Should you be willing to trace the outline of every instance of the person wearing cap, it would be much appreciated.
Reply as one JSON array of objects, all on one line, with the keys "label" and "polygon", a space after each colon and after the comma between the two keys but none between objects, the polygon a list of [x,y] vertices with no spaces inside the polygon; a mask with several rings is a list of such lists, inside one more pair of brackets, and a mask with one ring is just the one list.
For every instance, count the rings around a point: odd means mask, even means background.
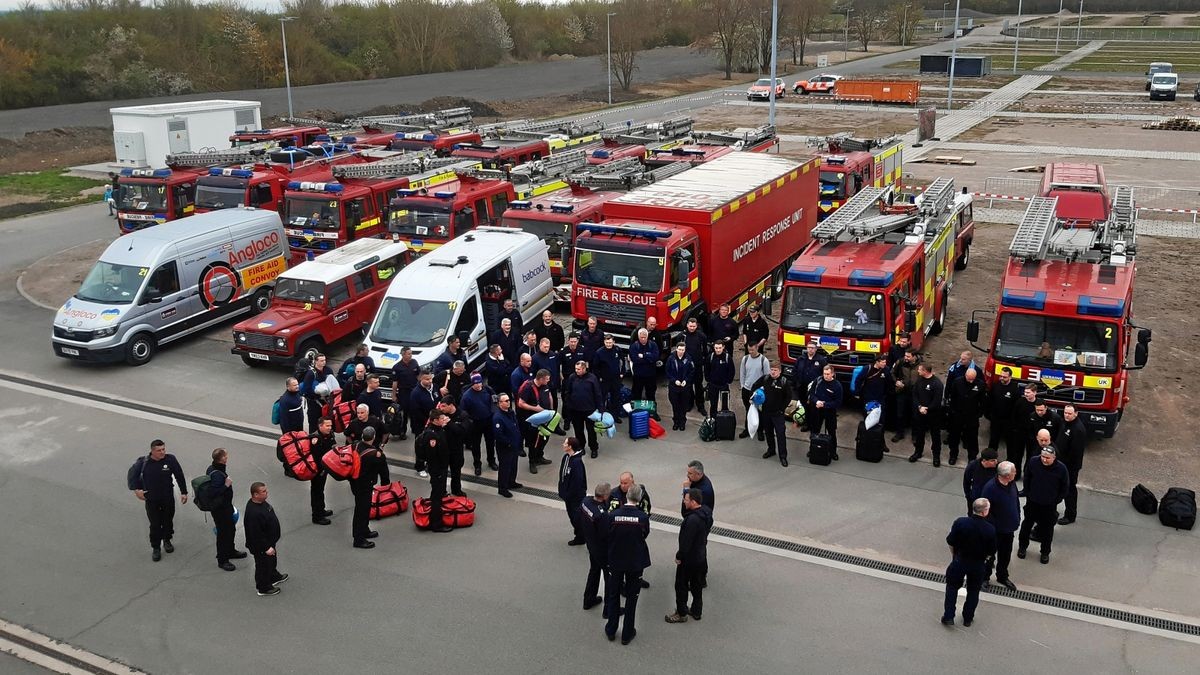
[{"label": "person wearing cap", "polygon": [[749,308],[747,317],[743,319],[739,327],[744,342],[743,351],[748,352],[748,345],[757,344],[760,353],[765,353],[770,330],[767,321],[760,315],[760,307],[756,304],[752,304]]},{"label": "person wearing cap", "polygon": [[963,480],[963,491],[968,510],[972,502],[981,495],[986,483],[997,475],[998,454],[995,448],[989,447],[984,450],[978,459],[971,460],[964,469]]},{"label": "person wearing cap", "polygon": [[1069,488],[1069,474],[1065,465],[1059,461],[1048,430],[1040,429],[1036,437],[1040,450],[1039,455],[1030,458],[1025,467],[1024,479],[1026,503],[1024,509],[1024,521],[1021,525],[1018,540],[1018,558],[1025,559],[1031,532],[1036,525],[1040,534],[1040,563],[1045,564],[1049,563],[1054,528],[1058,519],[1057,505],[1066,498]]},{"label": "person wearing cap", "polygon": [[474,473],[477,477],[482,474],[481,440],[486,442],[488,468],[493,471],[497,470],[495,451],[495,437],[492,426],[493,408],[492,403],[495,392],[485,384],[483,376],[478,373],[472,373],[470,380],[471,384],[462,394],[459,407],[470,420],[470,427],[468,431],[466,445],[472,453]]}]

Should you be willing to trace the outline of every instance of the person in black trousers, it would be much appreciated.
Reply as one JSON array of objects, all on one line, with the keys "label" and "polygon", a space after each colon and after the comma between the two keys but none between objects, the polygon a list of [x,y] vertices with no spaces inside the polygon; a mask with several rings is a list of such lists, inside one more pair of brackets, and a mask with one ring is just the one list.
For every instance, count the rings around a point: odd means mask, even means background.
[{"label": "person in black trousers", "polygon": [[822,377],[814,382],[810,390],[809,399],[814,418],[808,420],[810,430],[813,435],[819,434],[822,430],[829,435],[833,446],[832,459],[838,460],[837,422],[838,412],[844,401],[843,387],[835,376],[833,366],[825,365],[822,371]]},{"label": "person in black trousers", "polygon": [[586,470],[583,459],[582,443],[574,437],[564,439],[562,447],[564,454],[560,462],[558,485],[558,494],[564,502],[568,518],[572,527],[573,537],[567,545],[576,546],[586,543],[580,523],[579,507],[587,492]]},{"label": "person in black trousers", "polygon": [[518,420],[512,408],[512,396],[507,393],[500,393],[497,397],[497,409],[492,416],[492,423],[496,446],[498,465],[497,485],[499,495],[506,498],[512,498],[511,489],[524,487],[515,480],[517,471],[518,459],[522,444],[522,437]]},{"label": "person in black trousers", "polygon": [[228,453],[224,448],[215,448],[212,453],[212,463],[206,471],[210,479],[207,497],[216,530],[216,555],[218,567],[226,571],[234,571],[237,567],[229,560],[247,558],[247,552],[236,550],[234,543],[235,530],[232,481],[227,471]]},{"label": "person in black trousers", "polygon": [[704,375],[706,360],[710,352],[707,335],[700,329],[697,317],[693,316],[686,321],[685,331],[676,338],[677,344],[681,343],[685,345],[686,354],[695,366],[695,375],[692,381],[693,390],[692,399],[693,403],[698,409],[702,417],[707,417],[707,413],[704,407]]},{"label": "person in black trousers", "polygon": [[1006,432],[1011,434],[1011,426],[1014,419],[1015,406],[1022,395],[1018,383],[1012,379],[1012,370],[1008,367],[1002,367],[996,378],[992,382],[987,394],[987,404],[984,410],[984,415],[990,422],[989,426],[988,447],[999,449],[1001,441],[1004,440]]},{"label": "person in black trousers", "polygon": [[[392,400],[397,405],[401,415],[401,419],[397,425],[400,431],[399,440],[407,440],[406,429],[407,425],[412,424],[411,395],[413,389],[417,386],[420,374],[420,367],[416,360],[412,358],[412,351],[410,347],[402,347],[401,352],[401,358],[392,368],[391,378]],[[417,429],[413,425],[413,434],[417,433]]]},{"label": "person in black trousers", "polygon": [[611,494],[611,487],[609,483],[603,482],[596,485],[593,497],[583,499],[577,507],[579,511],[578,522],[587,546],[589,557],[589,570],[584,592],[583,609],[588,610],[602,603],[602,598],[598,595],[600,582],[603,577],[606,592],[611,582],[607,566],[607,543],[609,501]]},{"label": "person in black trousers", "polygon": [[966,451],[968,461],[974,461],[979,451],[978,442],[980,419],[986,407],[987,391],[982,380],[977,376],[977,372],[974,368],[966,370],[961,378],[956,378],[946,391],[946,403],[948,407],[949,432],[947,441],[949,446],[949,464],[953,466],[957,462],[960,444]]},{"label": "person in black trousers", "polygon": [[281,527],[275,511],[267,501],[268,495],[267,485],[261,482],[253,482],[250,489],[251,496],[245,507],[242,519],[247,549],[254,555],[255,569],[255,583],[258,596],[271,596],[280,593],[279,585],[288,579],[290,575],[278,572],[278,542],[281,537]]},{"label": "person in black trousers", "polygon": [[333,423],[331,418],[322,416],[318,421],[317,431],[310,436],[310,449],[313,457],[317,459],[318,472],[310,482],[310,502],[312,523],[320,525],[331,525],[330,517],[334,512],[326,508],[325,493],[325,488],[327,480],[327,472],[320,460],[328,451],[337,447],[336,438],[333,433]]},{"label": "person in black trousers", "polygon": [[371,501],[375,485],[382,478],[385,484],[390,481],[386,461],[381,450],[375,446],[376,432],[375,427],[367,426],[362,429],[361,437],[355,445],[354,451],[358,453],[360,458],[360,470],[358,476],[352,477],[349,482],[354,499],[354,508],[352,520],[353,547],[364,549],[375,548],[375,543],[371,540],[378,536],[378,532],[370,529],[369,522]]},{"label": "person in black trousers", "polygon": [[168,553],[174,552],[173,540],[174,493],[176,485],[180,490],[180,504],[186,504],[188,500],[187,483],[178,460],[172,455],[167,453],[165,444],[162,440],[156,439],[151,442],[149,455],[141,461],[141,469],[135,472],[132,484],[134,494],[137,499],[144,501],[149,525],[149,537],[152,550],[152,560],[156,562],[161,560],[163,548]]},{"label": "person in black trousers", "polygon": [[1057,505],[1065,499],[1069,490],[1069,473],[1065,465],[1057,460],[1055,448],[1050,444],[1048,431],[1044,429],[1038,431],[1037,439],[1040,446],[1040,455],[1030,458],[1026,466],[1024,477],[1026,503],[1024,507],[1024,519],[1021,524],[1018,537],[1018,558],[1025,559],[1032,529],[1036,526],[1040,535],[1040,563],[1047,564],[1050,559],[1054,528],[1058,520]]},{"label": "person in black trousers", "polygon": [[467,496],[462,488],[461,473],[465,463],[465,450],[472,424],[469,416],[455,405],[455,399],[450,396],[445,396],[439,402],[437,408],[447,416],[447,422],[444,430],[446,437],[446,450],[448,458],[448,471],[450,478],[450,493],[456,496]]},{"label": "person in black trousers", "polygon": [[443,523],[443,511],[442,500],[446,493],[446,479],[450,463],[449,444],[445,427],[449,421],[448,416],[439,409],[430,413],[426,429],[418,440],[418,453],[422,456],[427,464],[431,489],[430,494],[430,517],[428,531],[443,533],[452,531]]},{"label": "person in black trousers", "polygon": [[[623,504],[611,512],[608,522],[608,557],[611,585],[605,588],[605,611],[607,619],[604,630],[606,637],[611,641],[615,640],[618,624],[623,619],[621,641],[623,645],[628,645],[636,635],[635,623],[637,602],[642,586],[642,577],[645,568],[651,565],[648,547],[646,541],[650,531],[649,515],[638,507],[643,497],[641,485],[632,484],[624,496]],[[620,611],[622,596],[625,602],[624,611]]]},{"label": "person in black trousers", "polygon": [[619,424],[624,413],[621,407],[620,392],[622,385],[621,365],[622,357],[612,335],[603,335],[602,346],[593,352],[591,360],[591,370],[600,382],[602,392],[606,398],[607,411],[613,415],[615,422]]},{"label": "person in black trousers", "polygon": [[1077,515],[1077,482],[1088,440],[1088,432],[1074,405],[1068,404],[1063,408],[1063,424],[1058,434],[1055,445],[1059,459],[1067,468],[1069,476],[1069,486],[1065,501],[1065,511],[1063,517],[1058,520],[1058,525],[1067,525],[1075,522]]},{"label": "person in black trousers", "polygon": [[946,540],[952,551],[953,558],[945,573],[947,580],[944,601],[944,612],[940,622],[944,625],[953,626],[958,589],[962,586],[965,577],[967,593],[963,609],[963,624],[966,628],[972,625],[980,590],[983,584],[986,560],[996,552],[996,530],[987,520],[991,506],[987,499],[981,498],[972,503],[972,516],[957,518]]},{"label": "person in black trousers", "polygon": [[648,329],[642,328],[638,330],[636,338],[629,346],[628,353],[631,365],[631,371],[633,380],[632,395],[632,400],[642,400],[655,401],[655,397],[657,370],[657,363],[661,357],[657,343],[649,339]]},{"label": "person in black trousers", "polygon": [[782,376],[780,363],[773,361],[768,374],[753,384],[752,391],[761,387],[764,391],[765,399],[760,412],[760,426],[764,429],[767,449],[762,458],[767,459],[778,453],[782,467],[788,467],[786,432],[786,422],[784,412],[790,401],[791,388],[786,378]]},{"label": "person in black trousers", "polygon": [[672,409],[673,430],[686,430],[686,414],[692,407],[692,396],[694,392],[693,381],[699,377],[695,363],[687,353],[686,345],[681,342],[676,344],[674,352],[667,360],[665,367],[668,385],[668,396]]},{"label": "person in black trousers", "polygon": [[[713,522],[711,509],[702,503],[703,495],[699,488],[689,488],[683,497],[684,517],[679,533],[679,544],[675,558],[676,567],[675,582],[676,608],[674,614],[666,615],[665,620],[669,623],[685,623],[689,616],[696,620],[702,619],[704,578],[707,570],[707,538]],[[693,601],[689,607],[688,602],[689,592]]]},{"label": "person in black trousers", "polygon": [[574,372],[564,381],[562,398],[564,413],[573,428],[574,436],[582,449],[585,439],[592,458],[598,457],[598,438],[595,425],[589,416],[604,409],[604,396],[597,378],[589,372],[587,362],[581,360],[574,363]]},{"label": "person in black trousers", "polygon": [[[731,350],[727,349],[724,342],[714,342],[712,354],[708,358],[705,368],[705,376],[707,380],[707,397],[710,411],[713,416],[718,412],[722,393],[728,396],[730,386],[734,379],[735,372]],[[728,409],[728,402],[727,397],[724,409]],[[704,415],[705,411],[702,409],[700,414]]]},{"label": "person in black trousers", "polygon": [[925,439],[927,432],[930,436],[934,467],[939,467],[942,447],[941,429],[942,421],[943,384],[933,373],[932,369],[927,363],[921,363],[918,367],[918,377],[911,393],[913,412],[912,420],[914,452],[907,460],[914,463],[923,456]]}]

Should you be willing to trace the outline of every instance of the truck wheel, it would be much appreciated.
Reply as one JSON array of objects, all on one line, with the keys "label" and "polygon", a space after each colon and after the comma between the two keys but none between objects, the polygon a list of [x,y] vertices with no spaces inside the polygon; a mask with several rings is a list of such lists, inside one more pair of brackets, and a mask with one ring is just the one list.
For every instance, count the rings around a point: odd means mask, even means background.
[{"label": "truck wheel", "polygon": [[149,333],[142,332],[137,334],[130,339],[125,348],[125,360],[131,366],[140,366],[149,362],[152,358],[156,350],[156,342],[153,336]]},{"label": "truck wheel", "polygon": [[931,327],[930,330],[930,335],[938,335],[942,333],[946,321],[948,302],[948,295],[943,295],[941,309],[937,319]]},{"label": "truck wheel", "polygon": [[965,270],[969,264],[970,256],[970,244],[964,246],[962,253],[956,260],[954,266],[955,270]]},{"label": "truck wheel", "polygon": [[306,340],[301,343],[296,353],[297,359],[302,358],[307,358],[311,360],[311,353],[322,352],[324,345],[322,341],[318,338],[314,337]]},{"label": "truck wheel", "polygon": [[252,297],[251,301],[251,305],[255,313],[260,313],[266,311],[270,305],[272,294],[272,289],[264,287],[256,291]]}]

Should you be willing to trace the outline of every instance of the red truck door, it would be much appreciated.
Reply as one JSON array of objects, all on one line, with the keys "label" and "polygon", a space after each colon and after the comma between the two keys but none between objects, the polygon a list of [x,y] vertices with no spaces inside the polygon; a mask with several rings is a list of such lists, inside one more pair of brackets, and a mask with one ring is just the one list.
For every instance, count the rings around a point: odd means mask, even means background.
[{"label": "red truck door", "polygon": [[249,205],[258,208],[271,209],[275,209],[274,203],[277,201],[277,197],[273,190],[272,182],[266,181],[252,186],[249,190]]}]

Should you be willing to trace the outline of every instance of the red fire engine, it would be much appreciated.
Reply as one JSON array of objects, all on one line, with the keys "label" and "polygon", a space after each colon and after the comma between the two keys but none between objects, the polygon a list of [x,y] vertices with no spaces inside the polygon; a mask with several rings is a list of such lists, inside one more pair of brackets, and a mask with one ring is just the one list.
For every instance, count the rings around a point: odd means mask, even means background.
[{"label": "red fire engine", "polygon": [[[1055,406],[1073,404],[1089,430],[1112,438],[1129,402],[1131,387],[1128,371],[1143,368],[1148,359],[1151,330],[1135,325],[1132,312],[1136,246],[1136,213],[1130,187],[1116,186],[1107,218],[1092,221],[1097,203],[1110,203],[1100,167],[1084,172],[1077,166],[1067,171],[1053,165],[1045,170],[1049,196],[1032,199],[1010,245],[1010,260],[1004,274],[999,304],[984,373],[990,379],[1003,368],[1010,368],[1015,380],[1036,383],[1047,402]],[[967,328],[968,340],[977,347],[980,326],[974,315]],[[1126,362],[1131,344],[1134,348],[1132,365]],[[1064,207],[1072,213],[1069,218],[1062,212]]]},{"label": "red fire engine", "polygon": [[196,184],[195,212],[199,213],[245,205],[277,211],[281,210],[285,190],[288,182],[294,180],[331,181],[330,167],[339,163],[360,163],[369,157],[342,143],[276,149],[266,154],[267,161],[240,166],[209,169],[208,174],[199,178]]},{"label": "red fire engine", "polygon": [[497,223],[510,202],[517,197],[511,182],[492,178],[477,178],[464,171],[457,171],[456,179],[437,185],[433,191],[425,188],[397,190],[398,196],[391,200],[388,216],[388,230],[395,239],[406,241],[417,256],[421,255],[474,228]]},{"label": "red fire engine", "polygon": [[652,122],[635,125],[631,123],[608,129],[601,133],[602,146],[589,151],[588,164],[597,165],[628,158],[646,158],[652,150],[665,150],[682,145],[684,139],[692,133],[692,119],[687,117],[681,117],[658,122]]},{"label": "red fire engine", "polygon": [[878,354],[887,352],[898,333],[909,332],[915,348],[921,348],[927,335],[940,333],[944,326],[954,271],[965,268],[974,231],[972,196],[966,193],[956,194],[954,180],[940,177],[911,203],[889,206],[894,186],[866,187],[812,231],[813,242],[797,257],[788,272],[781,306],[779,337],[781,363],[788,372],[810,342],[826,353],[839,378],[848,380],[857,365],[870,365]]},{"label": "red fire engine", "polygon": [[300,146],[330,141],[327,129],[321,126],[286,126],[273,128],[236,132],[229,137],[232,147],[239,147],[247,145],[254,145],[264,142],[270,142],[283,146]]},{"label": "red fire engine", "polygon": [[673,163],[702,164],[738,151],[757,152],[767,152],[778,144],[774,126],[766,125],[754,129],[740,128],[729,131],[694,132],[687,143],[669,143],[649,150],[645,162],[650,165],[657,166]]},{"label": "red fire engine", "polygon": [[821,154],[819,220],[823,220],[836,210],[849,198],[866,186],[882,187],[898,183],[902,175],[903,145],[899,138],[875,139],[863,139],[853,138],[848,134],[839,134],[823,139],[829,151]]},{"label": "red fire engine", "polygon": [[481,143],[459,145],[450,152],[454,156],[479,160],[485,168],[497,170],[546,158],[552,154],[588,146],[599,142],[601,125],[597,122],[582,124],[571,120],[559,121],[531,122],[525,119],[481,126],[476,129],[484,138]]},{"label": "red fire engine", "polygon": [[118,189],[114,197],[116,205],[119,231],[123,234],[190,215],[194,212],[194,194],[196,181],[202,175],[207,173],[207,169],[177,167],[160,169],[122,169],[118,181]]},{"label": "red fire engine", "polygon": [[589,316],[597,316],[603,329],[626,341],[635,328],[653,314],[664,330],[681,327],[690,316],[703,317],[724,302],[732,303],[739,317],[749,305],[778,292],[794,254],[807,242],[816,218],[817,160],[802,163],[763,154],[735,153],[612,199],[603,205],[604,224],[579,224],[574,253],[572,312],[578,330]]}]

